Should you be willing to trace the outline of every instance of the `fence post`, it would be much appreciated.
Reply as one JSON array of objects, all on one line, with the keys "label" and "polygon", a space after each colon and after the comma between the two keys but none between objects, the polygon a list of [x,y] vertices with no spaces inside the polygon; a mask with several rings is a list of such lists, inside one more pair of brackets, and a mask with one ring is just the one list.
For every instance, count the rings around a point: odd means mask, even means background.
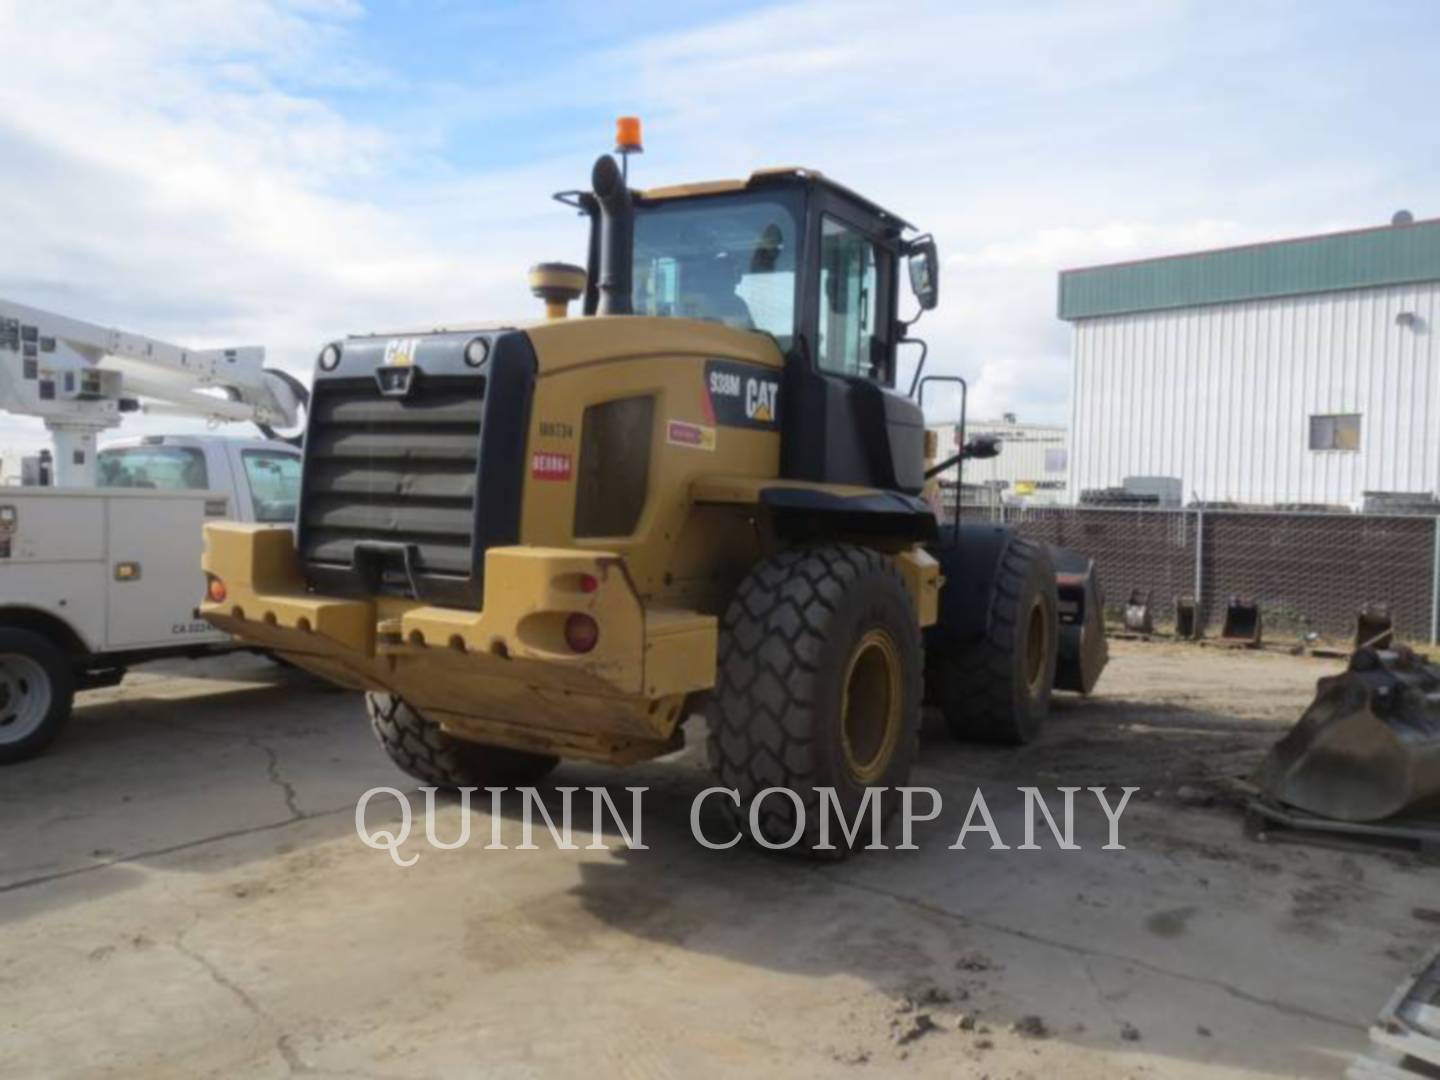
[{"label": "fence post", "polygon": [[1432,609],[1430,633],[1430,645],[1440,644],[1440,516],[1436,516],[1434,536],[1432,540]]},{"label": "fence post", "polygon": [[1208,620],[1208,611],[1204,608],[1203,593],[1203,578],[1204,510],[1198,508],[1195,512],[1196,527],[1194,580],[1194,591],[1196,630],[1203,634],[1203,628]]}]

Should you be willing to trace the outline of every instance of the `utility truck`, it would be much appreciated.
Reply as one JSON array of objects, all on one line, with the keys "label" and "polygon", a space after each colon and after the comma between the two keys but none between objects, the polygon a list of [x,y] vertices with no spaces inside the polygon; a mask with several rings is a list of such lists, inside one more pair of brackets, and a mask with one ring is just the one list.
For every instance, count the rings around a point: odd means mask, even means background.
[{"label": "utility truck", "polygon": [[[195,657],[236,648],[234,639],[206,624],[195,610],[204,582],[199,566],[204,522],[220,518],[287,526],[295,519],[301,451],[276,430],[296,425],[307,391],[286,374],[263,369],[261,349],[192,350],[0,300],[0,410],[43,418],[56,443],[51,468],[24,471],[56,481],[43,486],[0,486],[0,765],[37,755],[56,737],[69,715],[75,690],[115,684],[132,664],[175,656]],[[257,422],[271,438],[238,438],[215,435],[156,435],[122,438],[99,448],[96,436],[134,412]]]}]

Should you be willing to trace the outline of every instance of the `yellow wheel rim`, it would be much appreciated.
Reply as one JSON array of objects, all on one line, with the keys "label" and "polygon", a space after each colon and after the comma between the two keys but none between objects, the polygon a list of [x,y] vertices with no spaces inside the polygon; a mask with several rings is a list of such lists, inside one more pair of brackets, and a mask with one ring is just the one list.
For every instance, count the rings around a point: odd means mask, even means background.
[{"label": "yellow wheel rim", "polygon": [[847,666],[842,704],[841,731],[846,765],[853,778],[860,784],[872,784],[884,774],[899,738],[901,723],[903,686],[899,651],[890,635],[883,630],[873,629],[863,636],[852,653]]}]

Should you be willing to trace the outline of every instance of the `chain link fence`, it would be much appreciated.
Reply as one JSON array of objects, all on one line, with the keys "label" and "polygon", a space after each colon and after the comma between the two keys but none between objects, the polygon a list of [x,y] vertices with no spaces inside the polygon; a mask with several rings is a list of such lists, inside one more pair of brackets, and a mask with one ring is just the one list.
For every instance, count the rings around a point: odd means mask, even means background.
[{"label": "chain link fence", "polygon": [[1358,610],[1367,605],[1387,604],[1399,640],[1435,643],[1440,624],[1440,516],[1142,508],[964,506],[963,521],[1003,521],[1027,537],[1076,549],[1095,559],[1106,592],[1107,614],[1118,621],[1133,590],[1149,595],[1157,627],[1173,626],[1176,598],[1196,598],[1196,620],[1201,633],[1219,634],[1229,599],[1240,596],[1259,605],[1266,635],[1299,638],[1314,634],[1329,640],[1347,641],[1354,635]]}]

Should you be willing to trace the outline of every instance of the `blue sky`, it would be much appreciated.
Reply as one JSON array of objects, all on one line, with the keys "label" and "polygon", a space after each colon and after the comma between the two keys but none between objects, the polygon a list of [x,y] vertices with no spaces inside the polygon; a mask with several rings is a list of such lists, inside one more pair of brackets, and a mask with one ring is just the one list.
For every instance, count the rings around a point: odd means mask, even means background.
[{"label": "blue sky", "polygon": [[[1383,222],[1402,205],[1422,217],[1440,215],[1440,142],[1433,133],[1440,3],[1133,0],[1084,3],[575,3],[361,2],[357,0],[213,0],[46,4],[0,0],[0,40],[14,43],[0,72],[0,197],[7,240],[0,295],[196,345],[264,343],[274,363],[305,373],[320,343],[339,334],[458,318],[513,318],[536,310],[522,280],[530,262],[582,255],[583,230],[548,194],[583,183],[620,112],[645,118],[648,151],[634,166],[640,185],[743,174],[764,164],[797,163],[822,169],[937,234],[944,263],[941,309],[922,322],[936,370],[963,373],[975,384],[975,412],[1062,421],[1069,391],[1068,329],[1054,318],[1056,271],[1069,266]],[[44,441],[33,423],[1,420],[0,448]]]}]

